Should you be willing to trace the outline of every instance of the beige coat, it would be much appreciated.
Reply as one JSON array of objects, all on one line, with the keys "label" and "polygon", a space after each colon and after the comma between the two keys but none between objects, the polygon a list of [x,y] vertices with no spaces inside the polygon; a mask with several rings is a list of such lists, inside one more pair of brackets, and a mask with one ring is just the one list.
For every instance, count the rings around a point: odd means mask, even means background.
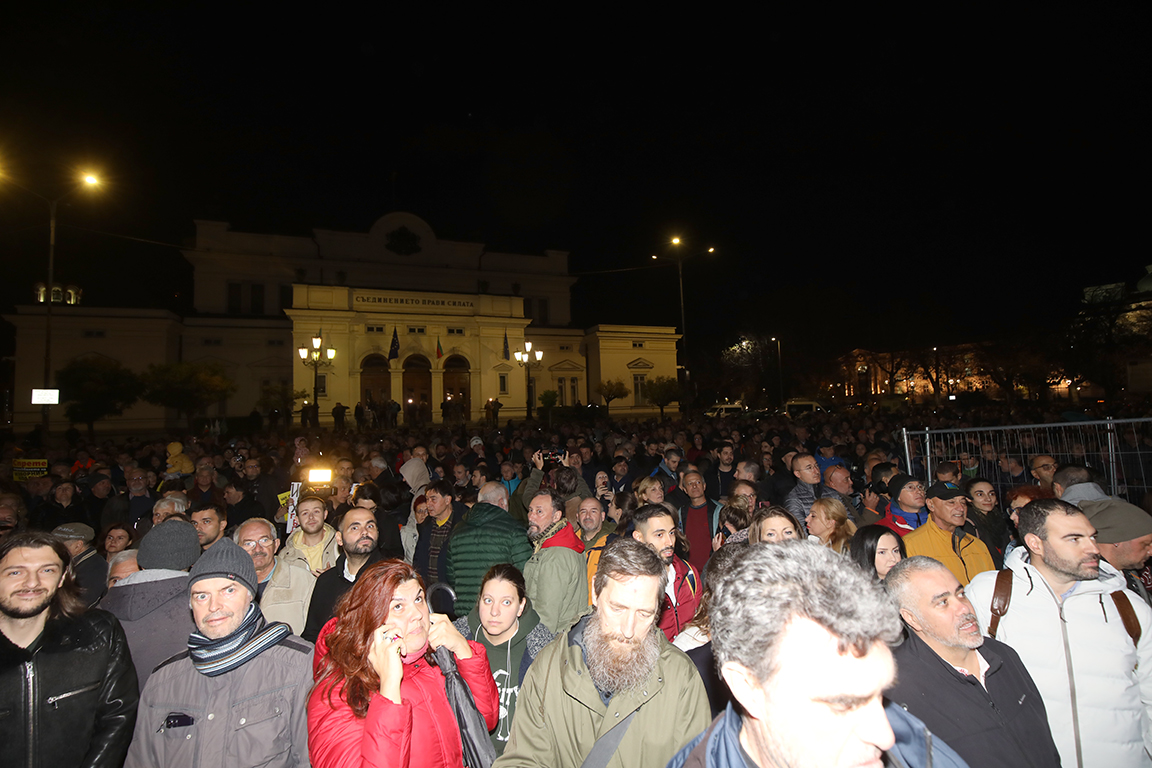
[{"label": "beige coat", "polygon": [[295,564],[290,564],[277,560],[277,564],[260,600],[260,608],[268,622],[286,622],[292,629],[293,634],[299,635],[303,632],[306,622],[308,609],[316,579],[312,574],[305,561],[299,561]]},{"label": "beige coat", "polygon": [[[303,534],[302,528],[288,536],[285,545],[277,556],[279,560],[287,564],[309,567],[306,556],[299,547]],[[340,549],[336,541],[335,529],[325,522],[324,527],[325,538],[322,555],[322,571],[334,566],[340,555]]]}]

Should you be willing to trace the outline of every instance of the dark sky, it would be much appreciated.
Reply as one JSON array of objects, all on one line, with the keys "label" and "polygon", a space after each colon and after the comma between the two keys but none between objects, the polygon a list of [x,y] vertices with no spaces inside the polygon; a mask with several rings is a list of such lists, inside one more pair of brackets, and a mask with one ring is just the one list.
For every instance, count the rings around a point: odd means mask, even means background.
[{"label": "dark sky", "polygon": [[[689,327],[710,350],[744,330],[762,331],[817,352],[961,341],[1048,323],[1085,285],[1138,279],[1150,259],[1146,242],[1149,101],[1149,8],[1088,7],[1019,17],[965,17],[756,20],[695,8],[695,16],[640,20],[626,30],[615,17],[566,19],[577,8],[540,10],[540,18],[419,18],[386,5],[371,13],[309,6],[306,14],[209,4],[67,2],[7,18],[0,39],[0,170],[48,196],[61,193],[74,169],[93,166],[109,181],[99,194],[76,193],[62,209],[56,276],[82,284],[87,305],[137,303],[183,310],[190,298],[190,271],[175,250],[81,231],[76,227],[177,244],[191,237],[194,217],[226,219],[238,230],[307,235],[313,227],[366,231],[382,213],[403,208],[424,217],[441,237],[479,241],[500,250],[570,249],[573,273],[643,265],[675,234],[698,250],[715,244],[719,255],[685,265]],[[583,277],[575,290],[575,322],[679,323],[674,268]],[[0,181],[0,255],[7,267],[0,306],[26,301],[45,268],[47,206]]]}]

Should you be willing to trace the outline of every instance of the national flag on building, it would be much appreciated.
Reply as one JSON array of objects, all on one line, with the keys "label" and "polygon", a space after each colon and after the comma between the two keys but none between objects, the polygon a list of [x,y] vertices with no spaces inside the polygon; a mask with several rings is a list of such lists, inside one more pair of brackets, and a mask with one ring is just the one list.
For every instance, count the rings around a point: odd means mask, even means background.
[{"label": "national flag on building", "polygon": [[503,342],[503,359],[508,360],[510,359],[509,342],[508,343],[507,331],[505,330]]},{"label": "national flag on building", "polygon": [[436,355],[437,359],[443,357],[443,352],[439,335],[437,341],[436,351]]},{"label": "national flag on building", "polygon": [[388,360],[398,359],[399,355],[399,350],[398,329],[394,327],[394,331],[388,356]]}]

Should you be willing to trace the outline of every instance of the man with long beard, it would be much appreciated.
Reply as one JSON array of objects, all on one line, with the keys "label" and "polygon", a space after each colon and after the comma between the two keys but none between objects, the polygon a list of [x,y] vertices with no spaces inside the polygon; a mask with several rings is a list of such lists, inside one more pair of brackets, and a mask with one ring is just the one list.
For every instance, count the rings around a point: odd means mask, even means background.
[{"label": "man with long beard", "polygon": [[663,766],[690,737],[709,725],[710,709],[700,676],[687,656],[669,644],[655,622],[667,583],[667,566],[651,548],[631,538],[619,538],[603,549],[594,580],[593,610],[539,653],[523,682],[508,747],[493,768],[533,766],[544,768],[578,768],[586,762],[613,767]]}]

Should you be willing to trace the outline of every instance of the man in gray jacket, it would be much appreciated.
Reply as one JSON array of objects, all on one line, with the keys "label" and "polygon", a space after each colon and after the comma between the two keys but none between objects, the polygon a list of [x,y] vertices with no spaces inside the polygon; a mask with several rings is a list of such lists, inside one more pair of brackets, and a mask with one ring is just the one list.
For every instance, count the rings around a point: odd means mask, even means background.
[{"label": "man in gray jacket", "polygon": [[293,636],[287,624],[266,622],[255,599],[257,579],[251,556],[232,541],[223,539],[203,554],[188,574],[190,601],[196,629],[188,638],[188,649],[156,668],[141,695],[137,721],[125,768],[191,768],[239,765],[257,765],[281,768],[309,765],[306,702],[312,683],[312,644]]},{"label": "man in gray jacket", "polygon": [[153,669],[162,662],[185,648],[188,634],[195,629],[188,607],[188,571],[200,557],[201,549],[196,529],[190,524],[178,519],[170,519],[151,529],[141,541],[136,560],[141,570],[124,577],[111,587],[99,605],[119,619],[124,630],[141,687],[146,683]]}]

